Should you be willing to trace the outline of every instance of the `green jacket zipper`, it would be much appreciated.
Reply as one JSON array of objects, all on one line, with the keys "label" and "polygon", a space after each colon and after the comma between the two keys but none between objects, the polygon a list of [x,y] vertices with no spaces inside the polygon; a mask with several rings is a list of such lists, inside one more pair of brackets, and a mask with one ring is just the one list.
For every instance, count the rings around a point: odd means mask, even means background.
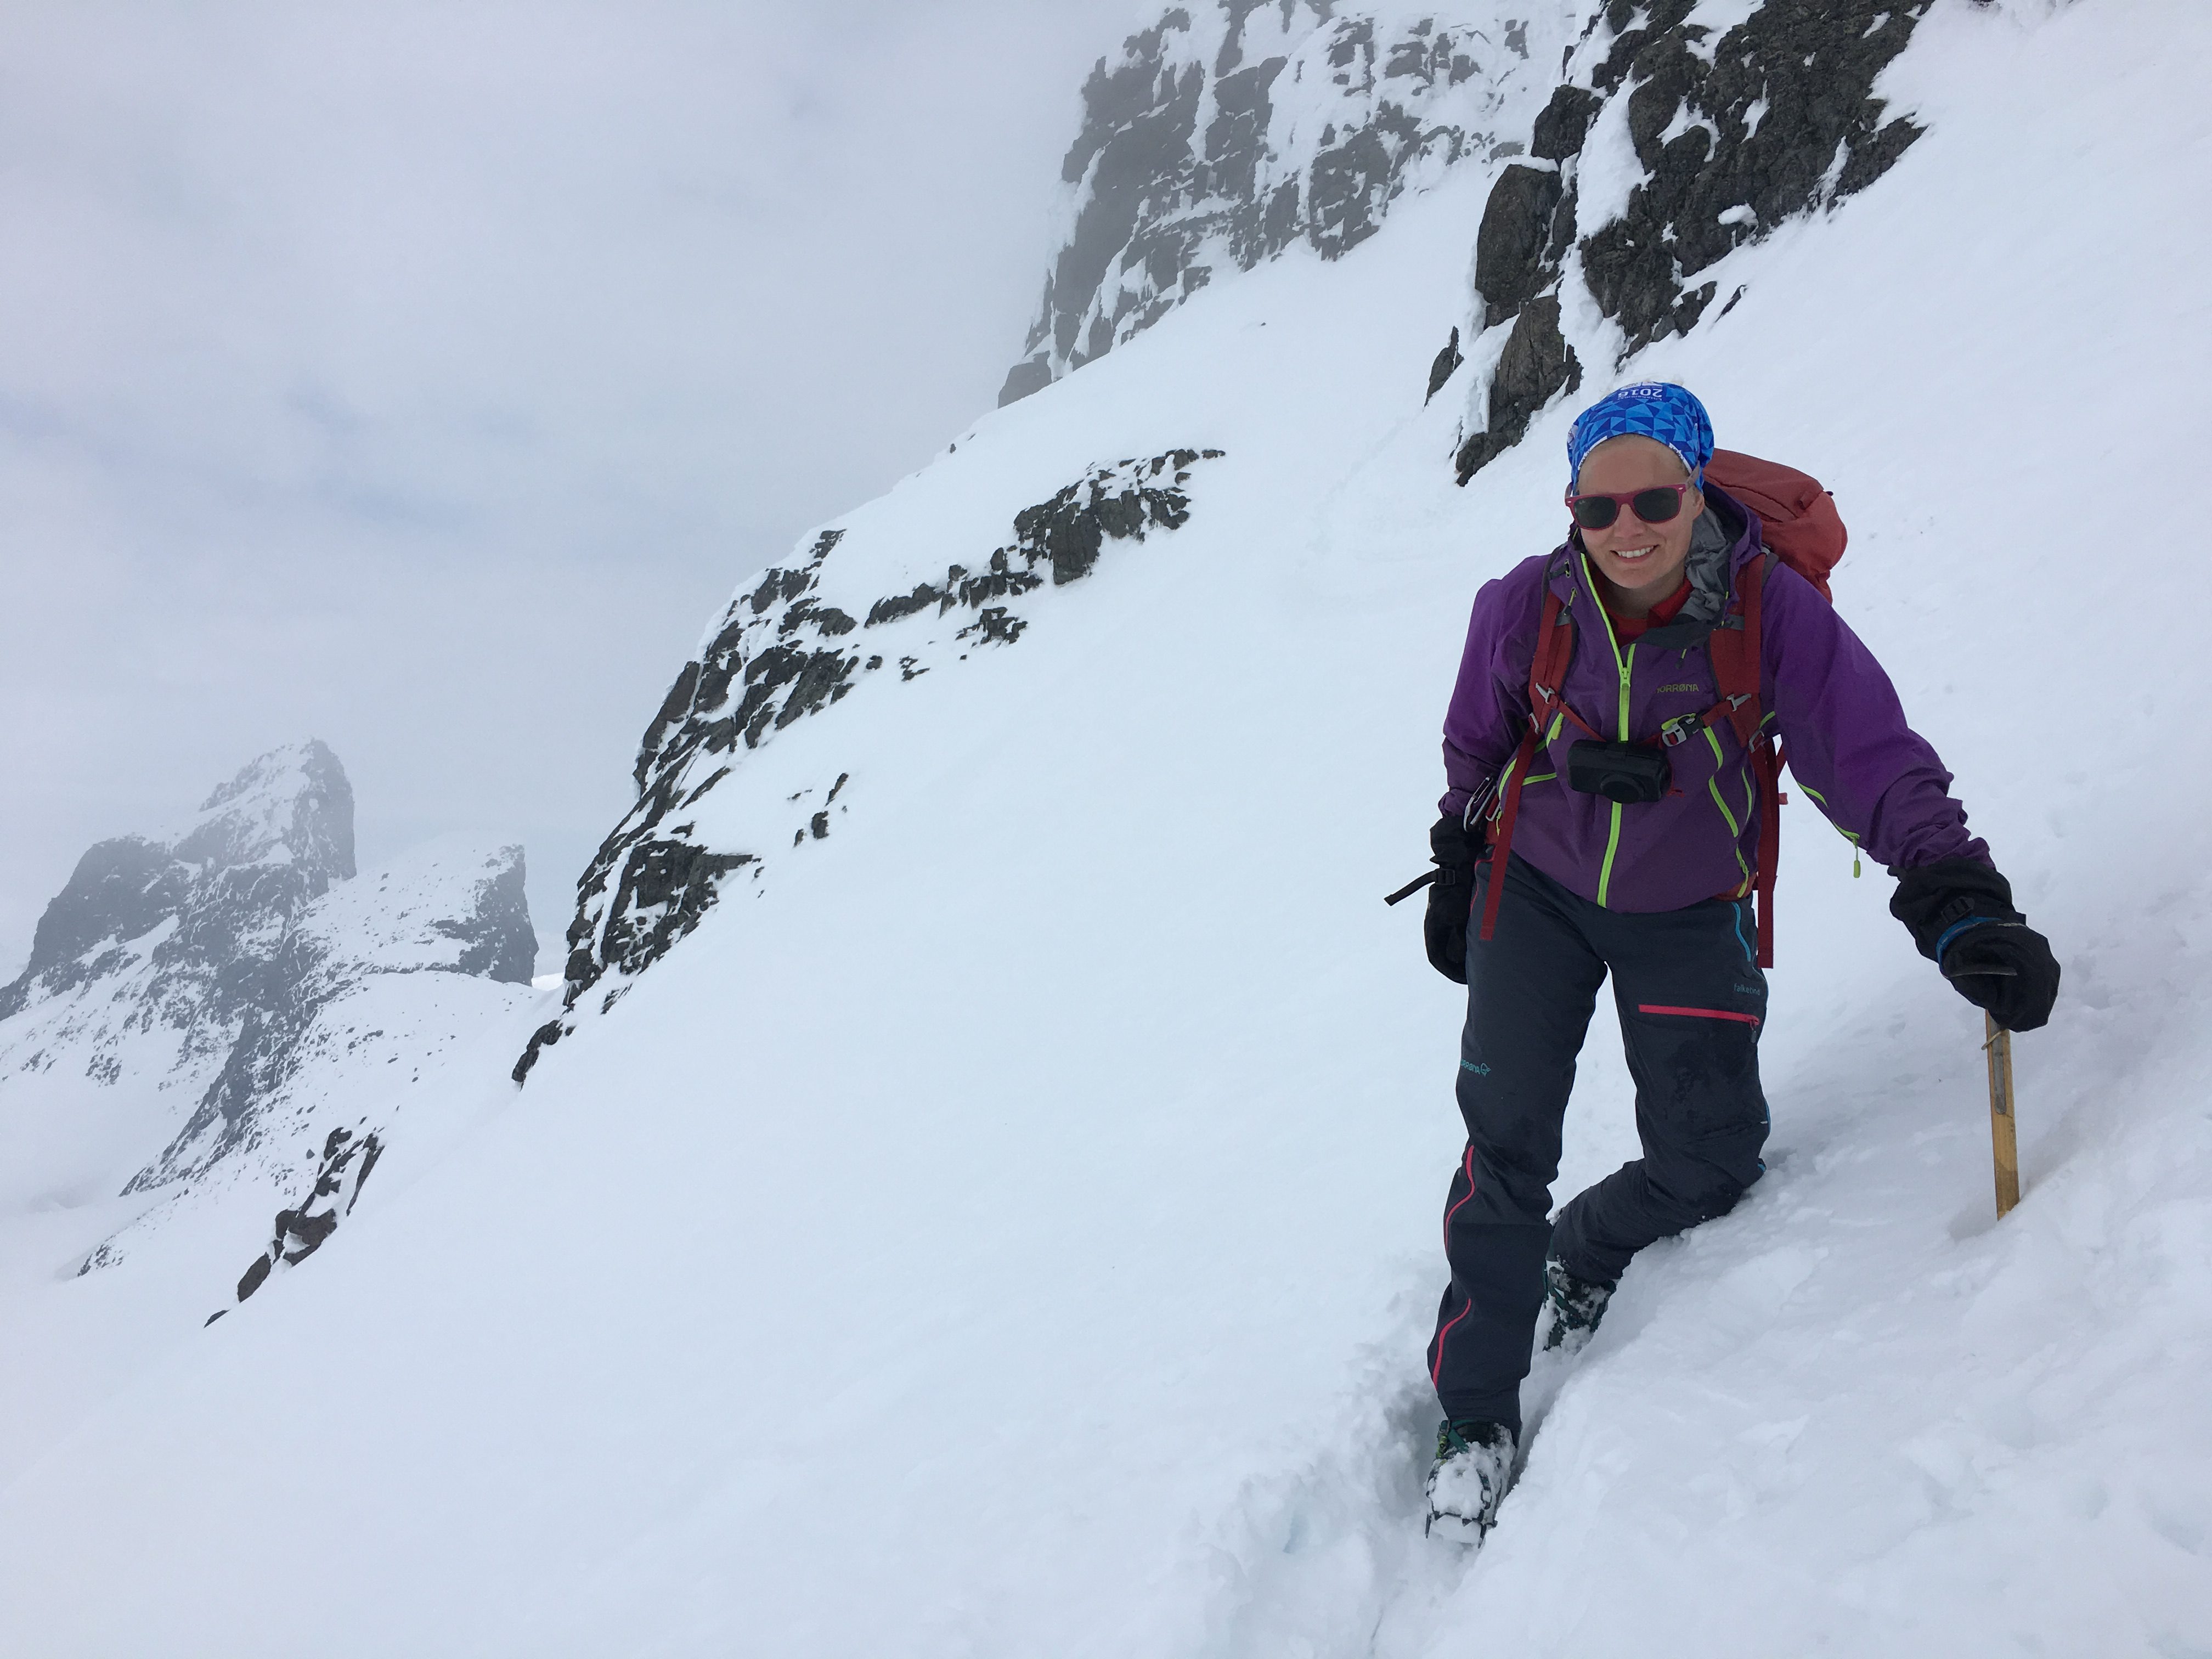
[{"label": "green jacket zipper", "polygon": [[[1590,572],[1586,555],[1581,555],[1583,580],[1595,603],[1594,607],[1601,617],[1619,675],[1619,699],[1618,719],[1620,741],[1629,741],[1631,684],[1635,647],[1632,642],[1624,659],[1606,608],[1596,594],[1595,580]],[[1608,841],[1601,867],[1596,900],[1601,908],[1607,908],[1610,877],[1618,850],[1623,820],[1623,805],[1617,802],[1611,804]]]}]

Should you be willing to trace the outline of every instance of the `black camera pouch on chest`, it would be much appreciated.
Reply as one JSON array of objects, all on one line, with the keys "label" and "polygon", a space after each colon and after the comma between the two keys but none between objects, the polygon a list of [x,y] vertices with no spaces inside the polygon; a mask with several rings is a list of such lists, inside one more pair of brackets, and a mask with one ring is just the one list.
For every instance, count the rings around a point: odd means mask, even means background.
[{"label": "black camera pouch on chest", "polygon": [[1586,739],[1575,743],[1569,750],[1568,784],[1577,792],[1598,795],[1620,804],[1649,804],[1664,799],[1671,784],[1671,769],[1665,749],[1653,745]]}]

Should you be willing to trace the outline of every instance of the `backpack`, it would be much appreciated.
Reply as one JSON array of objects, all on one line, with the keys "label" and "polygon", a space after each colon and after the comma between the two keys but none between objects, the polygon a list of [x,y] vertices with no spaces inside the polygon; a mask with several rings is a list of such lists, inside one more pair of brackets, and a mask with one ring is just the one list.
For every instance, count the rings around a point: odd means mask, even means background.
[{"label": "backpack", "polygon": [[[1848,535],[1830,493],[1808,474],[1735,451],[1715,450],[1704,476],[1747,507],[1759,519],[1765,556],[1744,567],[1731,610],[1714,628],[1707,644],[1721,700],[1692,721],[1682,722],[1659,740],[1671,746],[1725,719],[1733,727],[1750,761],[1759,798],[1759,865],[1747,890],[1757,896],[1757,963],[1762,969],[1773,966],[1773,888],[1778,867],[1779,808],[1786,800],[1778,784],[1786,757],[1766,729],[1760,703],[1760,606],[1765,579],[1777,561],[1786,563],[1832,603],[1827,576],[1844,551]],[[1574,630],[1547,579],[1529,678],[1531,722],[1516,754],[1492,835],[1492,870],[1478,938],[1487,942],[1493,933],[1522,785],[1547,726],[1556,714],[1582,724],[1557,693],[1571,654]]]},{"label": "backpack", "polygon": [[1789,467],[1737,452],[1716,449],[1705,470],[1705,477],[1751,509],[1761,521],[1763,544],[1814,587],[1823,599],[1833,604],[1827,577],[1845,551],[1848,534],[1830,493],[1808,475]]}]

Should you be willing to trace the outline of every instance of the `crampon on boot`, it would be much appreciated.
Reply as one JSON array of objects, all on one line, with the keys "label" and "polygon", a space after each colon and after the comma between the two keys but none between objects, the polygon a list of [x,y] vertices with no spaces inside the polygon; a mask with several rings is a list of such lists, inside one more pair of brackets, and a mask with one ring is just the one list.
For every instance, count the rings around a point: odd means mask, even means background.
[{"label": "crampon on boot", "polygon": [[1436,1455],[1425,1483],[1428,1502],[1427,1535],[1479,1545],[1496,1520],[1497,1511],[1510,1480],[1516,1441],[1506,1426],[1494,1422],[1445,1422],[1440,1425]]},{"label": "crampon on boot", "polygon": [[1545,1266],[1546,1299],[1540,1349],[1546,1352],[1558,1350],[1569,1358],[1582,1350],[1595,1332],[1614,1287],[1579,1279],[1556,1259],[1550,1259]]}]

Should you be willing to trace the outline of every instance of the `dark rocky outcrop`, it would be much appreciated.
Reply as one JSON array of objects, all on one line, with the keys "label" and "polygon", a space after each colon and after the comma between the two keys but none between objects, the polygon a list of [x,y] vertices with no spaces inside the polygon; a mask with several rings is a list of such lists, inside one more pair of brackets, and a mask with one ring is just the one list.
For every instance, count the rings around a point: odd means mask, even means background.
[{"label": "dark rocky outcrop", "polygon": [[1150,528],[1176,529],[1188,520],[1190,503],[1182,488],[1194,461],[1221,453],[1179,450],[1145,461],[1124,461],[1109,469],[1095,469],[1042,503],[1024,509],[1015,516],[1015,544],[994,555],[994,568],[1006,568],[998,561],[1008,555],[1020,557],[1031,571],[1041,562],[1050,569],[1053,585],[1062,586],[1089,574],[1108,540],[1141,538]]},{"label": "dark rocky outcrop", "polygon": [[522,848],[511,848],[512,857],[494,866],[477,889],[471,906],[465,914],[441,918],[432,923],[434,931],[461,945],[452,970],[515,986],[530,984],[534,973],[538,943],[528,910],[526,890],[526,872]]},{"label": "dark rocky outcrop", "polygon": [[1485,305],[1481,325],[1485,329],[1506,320],[1545,287],[1554,273],[1547,270],[1545,258],[1554,213],[1559,204],[1565,185],[1558,168],[1516,164],[1505,167],[1490,192],[1477,234],[1474,284]]},{"label": "dark rocky outcrop", "polygon": [[[353,1208],[360,1191],[385,1149],[378,1134],[337,1127],[328,1132],[308,1194],[295,1206],[279,1210],[274,1220],[271,1237],[263,1253],[252,1261],[235,1285],[236,1302],[242,1303],[252,1296],[277,1268],[296,1266],[324,1244]],[[230,1310],[225,1308],[209,1316],[209,1325]]]},{"label": "dark rocky outcrop", "polygon": [[1528,22],[1464,26],[1432,16],[1388,28],[1366,10],[1334,0],[1203,0],[1168,9],[1154,26],[1130,37],[1115,59],[1101,59],[1084,88],[1084,120],[1062,167],[1073,224],[1048,273],[1043,300],[1021,360],[1008,374],[999,401],[1010,404],[1130,338],[1228,270],[1246,270],[1301,242],[1332,259],[1366,240],[1406,190],[1463,161],[1494,153],[1522,82],[1535,88]]},{"label": "dark rocky outcrop", "polygon": [[1589,89],[1565,83],[1559,87],[1534,125],[1528,152],[1533,159],[1559,162],[1579,154],[1593,118],[1602,105],[1602,99]]},{"label": "dark rocky outcrop", "polygon": [[[829,564],[845,532],[825,531],[794,567],[772,568],[730,605],[699,657],[684,665],[646,731],[634,771],[640,797],[580,878],[578,908],[568,931],[563,1017],[539,1028],[513,1069],[518,1084],[568,1031],[586,995],[611,976],[622,981],[647,969],[699,924],[731,876],[764,868],[757,848],[709,848],[689,811],[731,777],[745,751],[839,701],[890,654],[839,643],[892,629],[906,637],[959,611],[973,616],[949,636],[957,652],[1019,642],[1030,622],[1017,607],[1044,587],[1062,587],[1090,575],[1108,545],[1178,528],[1189,519],[1192,469],[1222,452],[1184,448],[1088,468],[1079,478],[1014,515],[1012,539],[969,567],[951,564],[943,576],[888,595],[842,594],[845,608],[828,603]],[[825,806],[787,830],[794,848],[828,837],[831,819]],[[917,650],[898,655],[901,684],[926,675],[932,666]],[[829,795],[833,803],[851,780],[842,773]],[[623,988],[618,982],[599,1002],[602,1012]]]},{"label": "dark rocky outcrop", "polygon": [[[1925,5],[1835,4],[1825,0],[1771,0],[1715,45],[1710,62],[1692,47],[1705,45],[1702,30],[1661,24],[1686,5],[1653,7],[1650,25],[1625,31],[1605,66],[1607,91],[1627,84],[1629,133],[1647,178],[1632,193],[1626,213],[1591,236],[1583,247],[1588,284],[1605,313],[1620,322],[1630,350],[1686,326],[1683,303],[1696,288],[1689,279],[1765,227],[1863,190],[1897,160],[1921,131],[1905,118],[1888,118],[1871,82],[1906,44]],[[1680,118],[1688,125],[1671,141],[1663,137]],[[1686,312],[1692,324],[1702,301]]]},{"label": "dark rocky outcrop", "polygon": [[1432,399],[1465,361],[1461,350],[1461,336],[1459,328],[1455,325],[1451,330],[1448,342],[1431,362],[1424,400],[1425,404]]},{"label": "dark rocky outcrop", "polygon": [[[1493,185],[1476,244],[1479,326],[1514,328],[1477,405],[1487,424],[1466,436],[1455,459],[1461,483],[1511,446],[1548,400],[1580,385],[1580,366],[1559,330],[1560,285],[1579,283],[1620,333],[1605,349],[1621,363],[1654,341],[1695,328],[1717,293],[1718,283],[1698,274],[1788,219],[1826,208],[1871,184],[1900,157],[1921,131],[1908,118],[1890,115],[1872,83],[1905,47],[1931,0],[1770,0],[1717,38],[1693,20],[1695,0],[1607,0],[1566,61],[1564,79],[1535,122],[1528,152],[1538,166],[1508,167]],[[1607,106],[1619,99],[1638,177],[1619,215],[1577,236],[1577,185],[1587,148]],[[1527,321],[1540,304],[1549,314]]]},{"label": "dark rocky outcrop", "polygon": [[1467,441],[1459,459],[1468,475],[1521,441],[1534,414],[1560,392],[1577,390],[1582,381],[1582,366],[1560,330],[1560,302],[1556,294],[1523,306],[1516,319],[1488,386],[1489,426]]}]

